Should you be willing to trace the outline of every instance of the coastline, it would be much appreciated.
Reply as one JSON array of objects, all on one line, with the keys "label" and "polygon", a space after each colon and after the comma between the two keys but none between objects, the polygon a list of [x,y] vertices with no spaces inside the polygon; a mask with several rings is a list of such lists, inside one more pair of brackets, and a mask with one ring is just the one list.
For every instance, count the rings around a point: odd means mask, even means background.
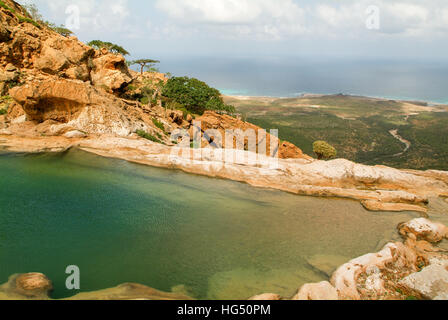
[{"label": "coastline", "polygon": [[[296,96],[271,96],[259,95],[261,96],[253,95],[224,94],[223,95],[224,98],[231,98],[241,100],[266,100],[273,101],[281,99],[292,99],[313,98],[328,97],[337,96],[341,94],[331,94],[309,93],[303,93]],[[418,99],[399,97],[389,97],[375,96],[355,94],[343,94],[343,96],[348,97],[370,99],[368,100],[388,101],[393,100],[398,102],[407,103],[418,103],[427,104],[429,108],[430,106],[438,107],[448,107],[448,101],[443,102],[439,101],[434,101],[422,99]]]}]

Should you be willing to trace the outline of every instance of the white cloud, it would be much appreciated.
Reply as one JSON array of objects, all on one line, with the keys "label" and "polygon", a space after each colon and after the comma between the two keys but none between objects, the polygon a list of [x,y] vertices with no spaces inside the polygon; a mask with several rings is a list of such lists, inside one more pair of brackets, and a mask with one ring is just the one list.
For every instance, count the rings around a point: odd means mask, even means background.
[{"label": "white cloud", "polygon": [[[322,0],[310,2],[306,1],[280,0],[157,0],[156,7],[171,18],[171,23],[183,24],[185,28],[192,26],[206,32],[215,31],[218,37],[238,36],[247,37],[261,37],[278,39],[301,35],[319,36],[318,35],[342,37],[364,36],[366,32],[366,9],[373,4],[380,8],[381,27],[376,34],[395,34],[412,36],[425,34],[447,26],[448,13],[440,14],[448,9],[444,0],[432,0],[423,2],[415,0],[349,0],[343,1]],[[209,25],[216,25],[212,30]]]},{"label": "white cloud", "polygon": [[282,33],[299,33],[303,31],[304,15],[304,10],[297,5],[293,0],[185,0],[157,0],[156,7],[170,17],[186,25],[200,25],[204,28],[212,26],[216,31],[216,26],[221,26],[220,32],[224,31],[223,36],[230,36],[261,37],[265,36],[275,38],[279,37]]}]

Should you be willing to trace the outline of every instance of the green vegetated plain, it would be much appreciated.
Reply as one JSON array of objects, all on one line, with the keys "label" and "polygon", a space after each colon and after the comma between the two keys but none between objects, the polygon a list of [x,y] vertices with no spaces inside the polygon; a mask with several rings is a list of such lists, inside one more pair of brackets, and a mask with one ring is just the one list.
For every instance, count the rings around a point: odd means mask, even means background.
[{"label": "green vegetated plain", "polygon": [[[280,139],[289,141],[297,145],[307,154],[313,155],[313,142],[320,140],[325,140],[337,149],[338,157],[344,158],[357,162],[372,165],[376,164],[411,169],[427,169],[448,170],[448,106],[428,106],[424,103],[414,102],[405,102],[344,95],[330,95],[328,96],[313,96],[297,98],[245,98],[245,99],[226,97],[226,102],[236,106],[237,110],[242,114],[246,120],[266,129],[279,129]],[[391,135],[389,131],[398,129],[398,134],[411,143],[410,149],[402,154],[405,145]]]}]

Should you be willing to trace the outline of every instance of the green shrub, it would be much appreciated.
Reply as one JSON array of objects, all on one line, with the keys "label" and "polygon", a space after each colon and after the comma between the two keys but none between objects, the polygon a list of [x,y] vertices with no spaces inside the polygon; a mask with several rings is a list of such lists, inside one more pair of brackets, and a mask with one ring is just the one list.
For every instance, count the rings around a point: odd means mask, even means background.
[{"label": "green shrub", "polygon": [[53,23],[47,21],[43,23],[45,24],[52,30],[65,37],[69,37],[70,36],[74,33],[63,25],[59,26]]},{"label": "green shrub", "polygon": [[143,96],[145,97],[140,98],[140,102],[145,105],[148,105],[149,103],[149,98],[147,96]]},{"label": "green shrub", "polygon": [[337,156],[337,152],[335,148],[324,141],[315,141],[313,145],[313,150],[314,152],[317,156],[319,160],[324,159],[328,159],[333,158]]},{"label": "green shrub", "polygon": [[5,109],[0,109],[0,115],[3,115],[7,114],[7,108],[3,108]]},{"label": "green shrub", "polygon": [[16,11],[8,6],[5,2],[1,1],[0,2],[0,7],[1,7],[9,11],[14,14],[15,14]]},{"label": "green shrub", "polygon": [[138,130],[137,129],[136,134],[145,139],[149,140],[153,142],[159,143],[163,143],[161,141],[152,135],[142,130]]},{"label": "green shrub", "polygon": [[93,40],[86,44],[98,50],[100,50],[104,48],[114,54],[120,54],[124,56],[131,54],[125,49],[121,46],[110,42],[106,42],[99,40]]},{"label": "green shrub", "polygon": [[155,126],[164,132],[165,132],[165,128],[162,122],[158,121],[156,118],[152,118],[152,121]]},{"label": "green shrub", "polygon": [[29,18],[20,16],[17,16],[17,17],[19,21],[19,23],[29,23],[33,25],[38,28],[41,28],[41,26],[35,21]]},{"label": "green shrub", "polygon": [[162,95],[167,98],[175,102],[184,106],[186,110],[192,113],[201,115],[207,110],[231,112],[235,111],[234,107],[225,104],[221,96],[221,93],[216,89],[210,87],[206,83],[194,78],[182,77],[174,77],[169,79],[162,89]]}]

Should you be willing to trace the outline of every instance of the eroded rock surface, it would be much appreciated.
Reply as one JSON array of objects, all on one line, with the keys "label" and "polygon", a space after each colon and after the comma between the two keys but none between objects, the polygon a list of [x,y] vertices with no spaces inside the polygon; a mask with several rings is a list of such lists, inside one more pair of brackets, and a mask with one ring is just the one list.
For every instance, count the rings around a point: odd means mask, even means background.
[{"label": "eroded rock surface", "polygon": [[434,222],[424,218],[418,218],[410,221],[399,226],[399,231],[401,235],[409,237],[409,234],[413,234],[418,240],[425,240],[429,242],[436,243],[441,241],[445,238],[448,238],[448,228],[444,225],[440,223]]},{"label": "eroded rock surface", "polygon": [[410,289],[417,291],[423,298],[434,300],[448,300],[448,256],[447,259],[432,258],[429,265],[419,272],[410,275],[400,281],[400,284]]}]

